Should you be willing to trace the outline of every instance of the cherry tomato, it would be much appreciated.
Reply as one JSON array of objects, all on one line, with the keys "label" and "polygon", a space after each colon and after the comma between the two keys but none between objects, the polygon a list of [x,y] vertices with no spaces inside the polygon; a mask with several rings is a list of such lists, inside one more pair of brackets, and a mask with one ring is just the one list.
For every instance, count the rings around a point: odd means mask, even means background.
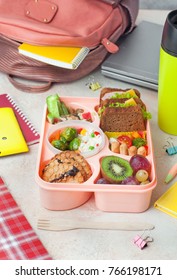
[{"label": "cherry tomato", "polygon": [[120,144],[125,143],[126,143],[127,147],[130,148],[128,147],[132,146],[132,141],[130,137],[126,135],[122,135],[118,137],[117,140],[118,140]]}]

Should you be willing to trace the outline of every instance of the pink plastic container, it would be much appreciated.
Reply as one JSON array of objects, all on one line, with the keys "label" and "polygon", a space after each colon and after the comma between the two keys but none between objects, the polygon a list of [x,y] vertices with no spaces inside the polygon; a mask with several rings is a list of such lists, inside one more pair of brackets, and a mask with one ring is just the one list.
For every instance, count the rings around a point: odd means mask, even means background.
[{"label": "pink plastic container", "polygon": [[[44,109],[43,122],[41,132],[41,138],[39,146],[35,178],[40,190],[40,197],[42,206],[51,210],[69,210],[78,207],[87,202],[90,197],[94,195],[96,207],[103,211],[112,212],[142,212],[148,209],[150,204],[152,192],[157,183],[154,163],[152,139],[149,125],[149,121],[147,124],[147,131],[148,153],[147,158],[151,164],[151,174],[150,176],[151,182],[145,185],[125,185],[103,184],[97,184],[95,183],[100,176],[100,159],[105,156],[110,155],[115,155],[129,160],[130,156],[125,156],[111,152],[109,148],[109,142],[106,136],[104,146],[96,155],[86,158],[92,169],[92,176],[85,182],[83,184],[51,183],[44,181],[41,177],[42,170],[47,162],[54,156],[54,152],[52,151],[47,143],[48,136],[48,132],[54,128],[55,124],[50,124],[46,119],[47,108],[46,105]],[[82,108],[86,111],[90,111],[93,118],[93,124],[99,126],[99,118],[95,109],[99,102],[99,98],[77,97],[62,97],[61,100],[71,107],[78,108]]]}]

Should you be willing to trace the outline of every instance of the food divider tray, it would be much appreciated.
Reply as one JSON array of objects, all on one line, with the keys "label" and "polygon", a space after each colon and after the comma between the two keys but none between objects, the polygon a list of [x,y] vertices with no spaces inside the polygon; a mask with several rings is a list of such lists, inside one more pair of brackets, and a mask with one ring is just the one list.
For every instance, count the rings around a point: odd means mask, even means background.
[{"label": "food divider tray", "polygon": [[[50,124],[47,120],[47,105],[44,109],[42,128],[41,129],[41,137],[40,141],[37,161],[35,178],[40,190],[40,197],[42,206],[51,210],[69,210],[78,207],[87,202],[90,197],[94,194],[95,203],[97,208],[103,211],[112,212],[142,212],[148,209],[150,204],[152,192],[156,185],[156,175],[154,161],[152,140],[149,122],[147,122],[147,133],[148,153],[147,158],[151,164],[151,168],[150,183],[143,185],[127,185],[105,184],[96,184],[97,179],[100,178],[100,159],[105,156],[112,155],[118,156],[123,158],[129,160],[131,156],[117,154],[112,152],[109,147],[109,141],[106,136],[105,146],[100,152],[93,156],[86,158],[92,169],[92,176],[85,182],[81,184],[74,183],[70,184],[66,183],[50,183],[45,181],[41,178],[42,170],[49,160],[55,155],[46,143],[47,141],[47,136],[49,129],[56,124]],[[99,126],[99,116],[97,115],[96,108],[99,103],[99,98],[79,97],[68,97],[70,96],[60,98],[67,106],[75,108],[81,108],[92,113],[93,123]]]}]

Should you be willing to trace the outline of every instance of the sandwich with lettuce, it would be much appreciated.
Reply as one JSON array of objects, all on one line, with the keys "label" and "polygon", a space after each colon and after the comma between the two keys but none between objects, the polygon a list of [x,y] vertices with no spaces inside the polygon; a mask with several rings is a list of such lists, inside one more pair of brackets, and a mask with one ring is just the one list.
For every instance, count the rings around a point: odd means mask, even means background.
[{"label": "sandwich with lettuce", "polygon": [[151,114],[146,110],[146,106],[141,99],[139,90],[133,89],[128,89],[122,90],[124,89],[108,88],[103,88],[100,94],[100,100],[99,104],[98,113],[100,117],[100,126],[103,131],[116,132],[138,131],[142,131],[146,130],[146,125],[147,119],[151,119]]}]

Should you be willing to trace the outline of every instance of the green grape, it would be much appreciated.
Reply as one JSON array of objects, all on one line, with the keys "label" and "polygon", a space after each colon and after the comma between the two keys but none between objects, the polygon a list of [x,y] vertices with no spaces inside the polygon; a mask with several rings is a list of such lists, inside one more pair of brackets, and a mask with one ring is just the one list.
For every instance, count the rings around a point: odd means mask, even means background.
[{"label": "green grape", "polygon": [[140,183],[140,185],[145,185],[150,183],[150,181],[148,180],[145,181]]},{"label": "green grape", "polygon": [[138,170],[135,176],[136,178],[139,182],[143,182],[147,181],[148,177],[149,176],[147,171],[145,170],[141,170],[143,169],[139,170]]}]

